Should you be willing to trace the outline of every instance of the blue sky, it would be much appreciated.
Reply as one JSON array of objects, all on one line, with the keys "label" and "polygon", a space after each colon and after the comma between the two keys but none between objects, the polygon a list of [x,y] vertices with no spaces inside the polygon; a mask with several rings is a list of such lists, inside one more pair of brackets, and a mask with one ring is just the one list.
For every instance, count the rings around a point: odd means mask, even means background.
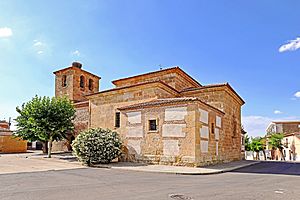
[{"label": "blue sky", "polygon": [[243,98],[246,102],[242,112],[244,124],[250,135],[263,135],[267,124],[273,120],[293,120],[300,119],[300,93],[296,94],[300,89],[300,48],[300,24],[299,1],[293,0],[282,1],[264,0],[241,1],[181,0],[159,0],[61,1],[27,1],[1,0],[0,7],[0,118],[16,117],[15,107],[31,99],[36,94],[54,96],[54,78],[53,71],[68,66],[75,60],[82,62],[84,69],[101,76],[101,90],[112,87],[110,80],[160,69],[159,65],[166,67],[177,65],[203,84],[229,82]]}]

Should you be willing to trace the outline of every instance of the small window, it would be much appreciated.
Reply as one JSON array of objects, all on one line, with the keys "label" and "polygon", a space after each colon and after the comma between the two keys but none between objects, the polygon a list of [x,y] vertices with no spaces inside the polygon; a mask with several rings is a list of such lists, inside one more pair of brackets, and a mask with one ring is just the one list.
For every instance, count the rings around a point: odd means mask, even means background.
[{"label": "small window", "polygon": [[62,78],[62,87],[66,87],[67,85],[67,79],[66,75],[63,75]]},{"label": "small window", "polygon": [[118,128],[120,127],[120,112],[116,112],[115,115],[115,127]]},{"label": "small window", "polygon": [[233,121],[233,137],[237,137],[237,122],[235,121]]},{"label": "small window", "polygon": [[84,88],[84,87],[85,83],[84,85],[85,80],[84,76],[80,76],[80,87],[83,88]]},{"label": "small window", "polygon": [[157,129],[157,120],[149,120],[149,130],[152,131],[156,131]]},{"label": "small window", "polygon": [[211,123],[211,131],[213,135],[215,132],[215,124],[213,123]]},{"label": "small window", "polygon": [[89,79],[89,87],[88,85],[89,90],[93,90],[93,80],[91,79]]}]

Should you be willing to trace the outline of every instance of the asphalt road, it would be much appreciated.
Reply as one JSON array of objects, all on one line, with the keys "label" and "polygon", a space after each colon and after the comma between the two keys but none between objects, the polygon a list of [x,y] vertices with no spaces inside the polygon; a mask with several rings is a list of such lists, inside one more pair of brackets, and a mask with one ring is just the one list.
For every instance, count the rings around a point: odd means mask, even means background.
[{"label": "asphalt road", "polygon": [[[236,170],[235,171],[235,172],[248,173],[269,174],[273,174],[290,175],[296,175],[300,176],[300,163],[294,162],[278,162],[270,161],[268,162],[264,162],[257,164],[253,166],[243,168]],[[299,190],[300,188],[300,181],[299,183]]]},{"label": "asphalt road", "polygon": [[267,199],[272,199],[298,200],[300,197],[300,176],[294,175],[287,175],[290,169],[299,173],[299,168],[294,169],[287,163],[273,163],[278,167],[271,167],[271,170],[280,170],[286,172],[281,174],[272,174],[267,170],[268,174],[263,174],[263,171],[270,167],[270,163],[264,163],[238,170],[234,172],[212,175],[203,175],[197,176],[139,172],[111,169],[100,169],[90,168],[66,170],[27,173],[9,174],[0,175],[0,200],[107,200],[118,200],[122,199],[129,200],[172,200],[191,199],[198,200],[220,199],[224,200],[247,199],[252,200]]}]

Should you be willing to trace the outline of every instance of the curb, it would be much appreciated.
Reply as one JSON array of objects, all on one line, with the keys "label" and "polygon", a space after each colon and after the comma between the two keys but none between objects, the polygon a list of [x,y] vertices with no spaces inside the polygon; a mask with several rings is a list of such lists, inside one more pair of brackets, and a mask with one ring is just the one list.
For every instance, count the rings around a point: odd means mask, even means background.
[{"label": "curb", "polygon": [[154,173],[172,174],[181,175],[211,175],[224,173],[232,171],[238,169],[254,165],[259,163],[261,162],[254,162],[250,163],[225,169],[219,170],[217,169],[213,171],[209,172],[184,172],[160,171],[150,170],[132,169],[124,168],[120,167],[116,167],[108,165],[95,165],[90,167],[94,168],[98,168],[111,169],[122,170],[139,172]]},{"label": "curb", "polygon": [[99,168],[112,169],[113,167],[108,165],[104,165],[98,164],[96,165],[92,165],[89,167],[94,168]]},{"label": "curb", "polygon": [[169,172],[171,173],[181,175],[211,175],[224,173],[233,171],[239,169],[246,167],[247,167],[261,163],[259,162],[254,162],[252,163],[246,164],[234,167],[228,168],[229,169],[218,170],[211,172],[206,172],[200,173],[202,172],[197,173],[196,171],[196,173],[190,172],[192,173],[186,172],[188,173],[181,172],[183,173],[179,172]]},{"label": "curb", "polygon": [[258,162],[254,162],[240,166],[238,166],[230,168],[223,170],[221,171],[225,172],[229,172],[232,171],[246,167],[247,167],[261,163],[260,161],[256,161]]}]

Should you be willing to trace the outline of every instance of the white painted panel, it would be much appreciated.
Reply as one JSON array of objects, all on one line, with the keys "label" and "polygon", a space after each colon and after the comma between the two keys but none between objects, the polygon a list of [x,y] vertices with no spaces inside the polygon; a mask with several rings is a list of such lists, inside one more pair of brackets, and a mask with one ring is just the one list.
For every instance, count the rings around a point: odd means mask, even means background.
[{"label": "white painted panel", "polygon": [[127,112],[128,120],[128,121],[130,124],[141,123],[141,112],[129,112],[128,114]]},{"label": "white painted panel", "polygon": [[216,126],[220,128],[221,128],[222,121],[221,117],[217,116],[216,119]]},{"label": "white painted panel", "polygon": [[187,107],[176,107],[174,108],[166,108],[165,111],[165,121],[180,120],[184,120],[184,118],[187,114]]},{"label": "white painted panel", "polygon": [[185,133],[182,129],[186,127],[186,124],[164,124],[162,127],[162,136],[165,137],[185,137]]},{"label": "white painted panel", "polygon": [[219,136],[220,130],[217,128],[215,128],[215,140],[219,140]]},{"label": "white painted panel", "polygon": [[163,154],[167,156],[175,156],[179,155],[179,149],[178,140],[164,140],[163,143]]},{"label": "white painted panel", "polygon": [[203,138],[209,138],[209,130],[208,126],[202,126],[200,129],[200,136]]},{"label": "white painted panel", "polygon": [[127,147],[130,154],[140,154],[141,152],[141,141],[139,140],[128,140]]},{"label": "white painted panel", "polygon": [[127,129],[128,131],[126,136],[129,137],[143,137],[143,127],[141,126],[137,126],[139,127],[127,127]]},{"label": "white painted panel", "polygon": [[200,109],[199,108],[200,116],[200,121],[204,123],[208,124],[208,112],[204,110]]},{"label": "white painted panel", "polygon": [[218,142],[216,142],[216,154],[218,157],[218,148],[219,150],[218,146]]},{"label": "white painted panel", "polygon": [[201,140],[200,143],[200,149],[202,153],[207,153],[208,151],[208,141]]}]

